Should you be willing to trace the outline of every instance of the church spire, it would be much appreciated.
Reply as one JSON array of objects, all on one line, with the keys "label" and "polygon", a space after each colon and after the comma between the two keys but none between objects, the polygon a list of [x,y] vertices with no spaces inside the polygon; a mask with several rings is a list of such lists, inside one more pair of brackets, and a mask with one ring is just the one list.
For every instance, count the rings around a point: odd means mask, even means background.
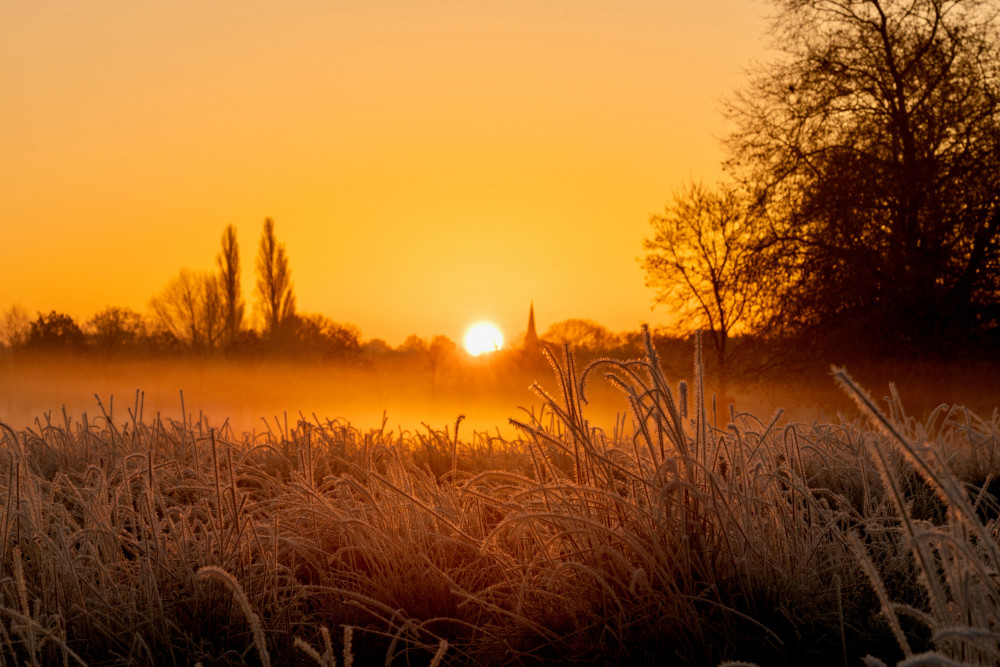
[{"label": "church spire", "polygon": [[533,301],[532,301],[529,308],[529,315],[524,345],[526,351],[537,351],[540,347],[536,329],[533,307]]}]

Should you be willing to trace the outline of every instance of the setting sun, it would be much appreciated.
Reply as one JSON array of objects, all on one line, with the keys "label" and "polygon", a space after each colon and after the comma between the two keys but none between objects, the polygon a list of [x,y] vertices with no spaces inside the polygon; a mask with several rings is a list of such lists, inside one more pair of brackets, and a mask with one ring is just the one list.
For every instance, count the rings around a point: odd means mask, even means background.
[{"label": "setting sun", "polygon": [[478,356],[484,353],[496,351],[503,347],[504,339],[503,334],[496,325],[488,322],[481,322],[473,325],[469,328],[464,338],[464,345],[469,354],[474,356]]}]

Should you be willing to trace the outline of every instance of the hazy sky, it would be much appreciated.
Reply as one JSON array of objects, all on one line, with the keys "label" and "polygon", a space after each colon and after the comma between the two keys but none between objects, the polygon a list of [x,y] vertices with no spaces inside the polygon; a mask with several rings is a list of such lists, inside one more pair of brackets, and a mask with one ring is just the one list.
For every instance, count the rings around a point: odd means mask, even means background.
[{"label": "hazy sky", "polygon": [[5,1],[0,9],[0,310],[18,302],[32,313],[56,309],[83,320],[108,304],[146,311],[149,300],[183,267],[210,270],[226,224],[238,226],[246,299],[253,302],[253,264],[264,217],[271,217],[288,253],[300,312],[319,312],[397,345],[411,332],[426,337],[440,333],[459,341],[467,324],[491,318],[511,337],[524,330],[529,301],[534,300],[539,329],[569,317],[591,318],[617,331],[670,320],[666,309],[654,310],[638,261],[650,214],[660,211],[672,192],[690,179],[712,181],[719,175],[722,100],[744,82],[746,67],[762,57],[768,4],[753,0],[504,0],[309,2]]}]

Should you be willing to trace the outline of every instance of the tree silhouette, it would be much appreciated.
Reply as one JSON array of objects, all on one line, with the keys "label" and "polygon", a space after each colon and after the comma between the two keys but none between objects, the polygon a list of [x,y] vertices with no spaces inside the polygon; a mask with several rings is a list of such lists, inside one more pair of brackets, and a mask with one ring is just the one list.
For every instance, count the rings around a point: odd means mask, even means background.
[{"label": "tree silhouette", "polygon": [[843,331],[846,322],[858,336],[886,348],[962,338],[966,333],[997,326],[1000,306],[1000,47],[997,37],[996,4],[983,0],[776,0],[779,11],[774,28],[783,58],[761,70],[729,109],[739,128],[729,140],[732,171],[759,191],[773,222],[773,240],[784,244],[795,263],[789,270],[790,289],[779,314],[803,330]]},{"label": "tree silhouette", "polygon": [[592,354],[604,352],[605,353],[618,346],[620,342],[619,338],[605,327],[590,320],[572,318],[551,324],[542,337],[543,342],[560,345],[567,344],[572,346],[578,351]]},{"label": "tree silhouette", "polygon": [[320,314],[294,314],[285,324],[287,337],[286,344],[290,344],[300,351],[319,356],[326,359],[341,359],[357,355],[360,351],[360,331],[352,325],[338,323]]},{"label": "tree silhouette", "polygon": [[10,348],[19,348],[26,344],[30,333],[31,321],[27,311],[20,305],[14,304],[7,309],[0,318],[0,344]]},{"label": "tree silhouette", "polygon": [[667,306],[678,327],[685,329],[696,328],[706,330],[716,354],[719,389],[724,397],[727,389],[731,338],[735,332],[755,330],[774,300],[774,293],[778,286],[777,257],[767,239],[767,230],[758,208],[743,194],[732,187],[720,186],[717,192],[693,184],[676,194],[663,214],[651,216],[654,237],[644,240],[646,285],[656,290],[655,303]]},{"label": "tree silhouette", "polygon": [[264,333],[266,338],[273,342],[281,339],[286,325],[295,314],[295,298],[284,244],[278,243],[274,233],[274,221],[270,218],[266,218],[259,246],[256,264],[257,274],[256,291],[259,309],[264,322]]},{"label": "tree silhouette", "polygon": [[218,277],[211,273],[196,273],[188,269],[182,269],[178,275],[170,281],[161,293],[153,298],[150,304],[154,314],[155,322],[159,328],[195,350],[213,349],[221,343],[225,326],[222,291]]},{"label": "tree silhouette", "polygon": [[108,307],[97,313],[87,321],[87,328],[91,338],[96,347],[107,352],[119,349],[135,346],[146,336],[146,325],[142,316],[138,313],[127,308],[113,307]]},{"label": "tree silhouette", "polygon": [[202,328],[204,347],[211,349],[220,347],[225,339],[226,327],[226,318],[223,289],[219,275],[207,272],[198,276],[201,301],[201,314],[200,323]]},{"label": "tree silhouette", "polygon": [[225,324],[225,333],[224,338],[226,345],[231,346],[237,341],[243,322],[245,308],[241,288],[240,265],[239,250],[235,226],[231,224],[225,228],[222,238],[220,251],[216,259],[219,275]]},{"label": "tree silhouette", "polygon": [[440,389],[448,368],[453,361],[458,347],[456,343],[444,335],[435,335],[427,346],[426,355],[427,372],[429,376],[432,396]]},{"label": "tree silhouette", "polygon": [[73,318],[66,314],[57,312],[53,310],[47,315],[39,313],[37,319],[31,322],[27,343],[29,347],[52,349],[82,349],[85,345],[86,339],[84,334]]},{"label": "tree silhouette", "polygon": [[454,362],[455,354],[458,348],[457,344],[448,337],[441,335],[437,335],[429,342],[415,334],[411,334],[396,348],[396,352],[400,353],[414,365],[420,374],[428,381],[431,397],[435,398],[444,380],[449,366]]}]

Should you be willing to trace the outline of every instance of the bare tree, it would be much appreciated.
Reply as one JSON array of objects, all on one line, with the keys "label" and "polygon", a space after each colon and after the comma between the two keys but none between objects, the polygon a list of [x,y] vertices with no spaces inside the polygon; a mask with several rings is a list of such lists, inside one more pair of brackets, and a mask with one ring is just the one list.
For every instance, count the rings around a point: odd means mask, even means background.
[{"label": "bare tree", "polygon": [[27,342],[31,329],[31,320],[26,309],[19,305],[15,304],[7,309],[0,318],[0,344],[10,348],[16,348],[23,347]]},{"label": "bare tree", "polygon": [[894,348],[906,340],[918,344],[955,338],[1000,324],[1000,46],[997,36],[997,6],[994,0],[773,0],[779,10],[774,27],[777,45],[785,53],[779,60],[763,67],[729,109],[739,128],[729,141],[734,173],[761,191],[774,222],[774,239],[787,245],[798,261],[792,276],[797,285],[783,304],[803,326],[832,332],[851,322],[859,336],[881,339]]},{"label": "bare tree", "polygon": [[169,282],[162,292],[150,301],[156,324],[164,331],[196,350],[217,348],[221,342],[225,326],[222,291],[218,277],[210,273],[199,274],[184,268],[178,275]]},{"label": "bare tree", "polygon": [[278,243],[275,236],[273,219],[266,218],[259,246],[256,264],[257,274],[256,290],[259,310],[264,321],[264,333],[267,338],[274,341],[280,338],[285,325],[290,322],[295,314],[295,298],[284,244]]},{"label": "bare tree", "polygon": [[427,346],[426,357],[427,370],[430,380],[432,396],[436,395],[447,376],[449,368],[454,362],[456,352],[458,348],[457,344],[449,338],[443,335],[436,335]]},{"label": "bare tree", "polygon": [[679,329],[699,328],[707,331],[716,355],[720,392],[724,397],[727,389],[730,340],[735,333],[753,330],[767,313],[778,283],[771,248],[766,242],[767,230],[758,210],[744,194],[732,187],[721,186],[715,191],[693,184],[675,195],[663,214],[651,216],[654,237],[644,240],[646,285],[656,290],[655,303],[670,308]]},{"label": "bare tree", "polygon": [[455,354],[458,348],[455,342],[443,335],[437,335],[429,342],[421,338],[415,334],[411,334],[395,350],[408,358],[420,375],[428,381],[431,398],[435,397],[445,382],[455,360]]},{"label": "bare tree", "polygon": [[225,324],[225,343],[231,346],[237,341],[243,322],[245,306],[243,300],[241,285],[239,250],[235,226],[231,224],[225,228],[221,241],[222,247],[216,259],[219,275],[222,295]]},{"label": "bare tree", "polygon": [[157,325],[180,341],[186,342],[190,347],[197,348],[201,345],[200,329],[198,325],[199,311],[198,279],[195,273],[188,269],[182,269],[179,274],[168,283],[162,292],[151,300],[150,305]]}]

